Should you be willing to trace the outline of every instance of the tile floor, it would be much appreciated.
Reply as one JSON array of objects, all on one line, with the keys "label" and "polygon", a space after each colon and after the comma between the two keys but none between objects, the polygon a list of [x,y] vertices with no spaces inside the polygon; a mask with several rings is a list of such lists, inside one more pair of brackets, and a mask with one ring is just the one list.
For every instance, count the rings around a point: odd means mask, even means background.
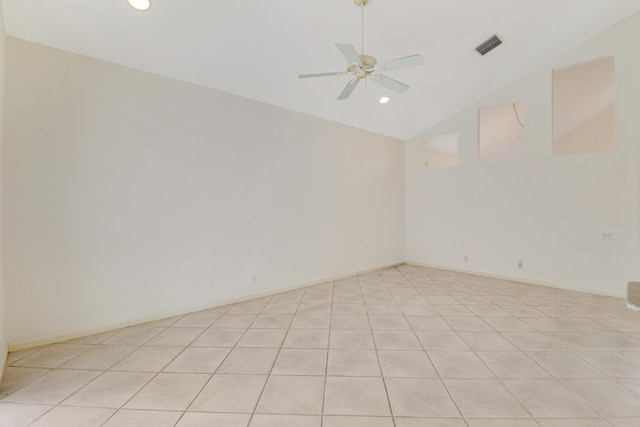
[{"label": "tile floor", "polygon": [[266,297],[10,354],[0,393],[0,426],[214,427],[640,427],[640,314],[625,307],[624,300],[413,266],[402,266]]}]

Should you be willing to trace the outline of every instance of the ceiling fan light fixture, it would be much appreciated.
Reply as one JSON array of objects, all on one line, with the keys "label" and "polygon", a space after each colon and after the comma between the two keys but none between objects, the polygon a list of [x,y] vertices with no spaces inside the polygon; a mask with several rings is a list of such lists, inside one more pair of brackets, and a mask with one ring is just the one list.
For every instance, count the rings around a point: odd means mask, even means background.
[{"label": "ceiling fan light fixture", "polygon": [[130,6],[137,10],[141,11],[145,11],[149,9],[151,6],[151,0],[127,0],[130,5]]},{"label": "ceiling fan light fixture", "polygon": [[385,104],[389,102],[390,101],[390,97],[388,96],[383,96],[379,99],[379,103],[381,104]]}]

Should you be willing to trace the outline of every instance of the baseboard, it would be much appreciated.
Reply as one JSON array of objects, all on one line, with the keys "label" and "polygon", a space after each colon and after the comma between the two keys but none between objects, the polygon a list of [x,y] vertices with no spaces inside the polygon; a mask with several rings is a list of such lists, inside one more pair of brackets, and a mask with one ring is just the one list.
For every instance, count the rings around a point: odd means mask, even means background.
[{"label": "baseboard", "polygon": [[594,289],[583,289],[564,285],[541,282],[520,277],[506,276],[498,275],[477,271],[465,269],[460,269],[447,266],[442,266],[430,264],[426,264],[414,261],[406,261],[406,264],[423,267],[475,275],[483,277],[505,280],[526,284],[530,284],[552,288],[586,293],[596,295],[620,298],[625,298],[625,293],[610,292]]},{"label": "baseboard", "polygon": [[7,359],[8,353],[8,347],[3,341],[0,345],[0,384],[2,381],[2,379]]},{"label": "baseboard", "polygon": [[8,351],[12,352],[69,340],[96,334],[158,320],[174,316],[181,315],[226,305],[232,304],[266,296],[298,289],[330,281],[333,281],[388,268],[392,268],[404,264],[404,261],[391,264],[385,265],[325,278],[311,282],[283,287],[230,299],[216,301],[202,306],[174,312],[163,313],[149,317],[143,318],[132,319],[122,322],[106,325],[102,327],[85,330],[81,330],[37,339],[8,343]]}]

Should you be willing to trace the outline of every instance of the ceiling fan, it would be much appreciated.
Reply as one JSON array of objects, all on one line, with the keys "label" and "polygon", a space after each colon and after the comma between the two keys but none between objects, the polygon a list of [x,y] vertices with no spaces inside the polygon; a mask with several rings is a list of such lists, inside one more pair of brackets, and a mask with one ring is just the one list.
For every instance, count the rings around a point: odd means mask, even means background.
[{"label": "ceiling fan", "polygon": [[376,59],[372,56],[364,54],[364,7],[370,0],[354,0],[354,3],[361,8],[361,37],[362,43],[360,56],[352,45],[336,43],[336,46],[348,61],[346,71],[308,74],[304,74],[297,76],[301,79],[342,75],[351,74],[356,78],[349,81],[336,100],[344,100],[348,98],[361,80],[369,78],[374,82],[396,93],[402,94],[410,87],[403,83],[381,74],[376,73],[380,71],[388,71],[416,66],[425,65],[424,59],[419,54],[394,59],[378,63]]}]

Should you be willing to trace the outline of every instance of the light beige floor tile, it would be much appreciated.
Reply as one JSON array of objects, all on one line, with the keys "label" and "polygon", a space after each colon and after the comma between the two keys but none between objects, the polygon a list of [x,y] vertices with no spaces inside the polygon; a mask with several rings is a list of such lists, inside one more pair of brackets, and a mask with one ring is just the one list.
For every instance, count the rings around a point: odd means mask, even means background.
[{"label": "light beige floor tile", "polygon": [[211,326],[211,328],[237,329],[242,328],[248,328],[253,322],[256,318],[258,314],[231,314],[225,313],[216,320]]},{"label": "light beige floor tile", "polygon": [[231,350],[228,348],[204,347],[188,347],[180,354],[168,365],[164,368],[163,372],[194,373],[214,373]]},{"label": "light beige floor tile", "polygon": [[198,336],[204,332],[205,328],[177,327],[172,327],[166,329],[148,341],[145,345],[154,346],[180,346],[184,347],[190,345]]},{"label": "light beige floor tile", "polygon": [[373,416],[391,416],[384,384],[381,378],[371,377],[326,377],[326,383],[324,413],[328,415]]},{"label": "light beige floor tile", "polygon": [[472,352],[456,352],[452,351],[444,352],[439,352],[429,351],[428,355],[441,378],[496,378],[493,374],[479,358]]},{"label": "light beige floor tile", "polygon": [[289,328],[292,322],[294,316],[286,314],[260,314],[251,326],[251,328],[281,329],[284,328],[284,329]]},{"label": "light beige floor tile", "polygon": [[505,380],[503,383],[535,418],[585,418],[595,417],[599,416],[582,401],[576,397],[565,387],[554,379],[530,379],[526,380]]},{"label": "light beige floor tile", "polygon": [[605,417],[615,418],[634,417],[640,417],[640,396],[632,390],[613,380],[563,380],[562,383],[580,396],[589,406],[597,411]]},{"label": "light beige floor tile", "polygon": [[357,349],[375,349],[373,338],[371,331],[367,331],[335,330],[330,331],[330,348]]},{"label": "light beige floor tile", "polygon": [[392,295],[386,294],[366,294],[363,298],[365,304],[370,305],[394,305],[396,304],[395,300]]},{"label": "light beige floor tile", "polygon": [[451,327],[442,317],[438,316],[407,316],[407,319],[413,329],[417,331],[452,331]]},{"label": "light beige floor tile", "polygon": [[[301,301],[304,294],[304,290],[295,290],[293,291],[289,291],[281,293],[274,295],[267,306],[275,304],[294,304],[297,306]],[[262,312],[266,312],[266,309]]]},{"label": "light beige floor tile", "polygon": [[120,408],[124,404],[153,378],[154,374],[150,373],[120,372],[106,372],[101,375],[69,397],[61,404],[65,405],[89,407],[116,408]]},{"label": "light beige floor tile", "polygon": [[284,348],[322,348],[326,349],[328,347],[329,335],[329,331],[321,329],[290,329],[288,332],[286,337],[282,346]]},{"label": "light beige floor tile", "polygon": [[589,332],[588,335],[593,338],[602,345],[607,347],[609,351],[640,351],[640,340],[632,337],[628,334],[613,332]]},{"label": "light beige floor tile", "polygon": [[114,414],[115,409],[97,408],[84,408],[57,406],[30,425],[36,427],[99,427]]},{"label": "light beige floor tile", "polygon": [[480,317],[511,317],[511,314],[496,305],[492,304],[488,300],[488,304],[482,305],[470,305],[466,307],[475,314]]},{"label": "light beige floor tile", "polygon": [[332,307],[332,315],[366,315],[367,313],[366,309],[364,304],[338,304],[334,303]]},{"label": "light beige floor tile", "polygon": [[182,414],[182,412],[158,411],[134,410],[118,410],[102,427],[143,427],[147,426],[160,427],[173,427],[176,423]]},{"label": "light beige floor tile", "polygon": [[248,329],[246,332],[236,345],[238,347],[263,347],[278,348],[282,345],[288,329]]},{"label": "light beige floor tile", "polygon": [[465,418],[529,418],[530,416],[524,408],[498,380],[486,380],[452,379],[445,381],[446,386],[461,412]]},{"label": "light beige floor tile", "polygon": [[557,378],[578,379],[602,378],[607,375],[585,362],[576,355],[569,352],[528,352],[527,355],[553,376]]},{"label": "light beige floor tile", "polygon": [[439,316],[438,312],[429,304],[400,304],[400,309],[402,313],[406,316]]},{"label": "light beige floor tile", "polygon": [[600,418],[596,419],[588,419],[585,418],[581,419],[544,419],[538,420],[540,427],[612,427],[612,424],[605,420]]},{"label": "light beige floor tile", "polygon": [[327,375],[334,376],[354,376],[358,377],[373,376],[381,376],[378,359],[375,350],[369,350],[333,349],[329,349],[328,358]]},{"label": "light beige floor tile", "polygon": [[459,336],[469,345],[472,350],[477,351],[517,351],[517,348],[508,341],[498,332],[458,332]]},{"label": "light beige floor tile", "polygon": [[2,377],[2,383],[0,386],[0,399],[20,389],[51,371],[50,369],[36,368],[28,368],[8,366],[4,368],[4,373]]},{"label": "light beige floor tile", "polygon": [[636,427],[640,426],[640,418],[609,418],[608,421],[612,426],[617,427]]},{"label": "light beige floor tile", "polygon": [[364,300],[362,295],[353,293],[351,294],[346,293],[344,294],[340,294],[336,293],[333,297],[333,304],[363,304]]},{"label": "light beige floor tile", "polygon": [[468,419],[466,420],[469,426],[470,427],[539,427],[539,424],[535,421],[531,419],[497,419]]},{"label": "light beige floor tile", "polygon": [[576,355],[581,358],[594,367],[611,377],[618,378],[640,378],[640,363],[618,352],[581,352]]},{"label": "light beige floor tile", "polygon": [[321,415],[323,404],[322,398],[324,391],[324,377],[312,376],[270,376],[265,387],[256,409],[256,413],[274,414],[315,415]]},{"label": "light beige floor tile", "polygon": [[443,418],[414,418],[398,417],[394,417],[395,423],[395,427],[467,427],[467,424],[460,418],[453,418],[449,419]]},{"label": "light beige floor tile", "polygon": [[4,399],[5,402],[56,405],[86,384],[98,376],[102,372],[96,371],[63,370],[59,369],[50,372],[32,382]]},{"label": "light beige floor tile", "polygon": [[461,339],[457,333],[444,331],[416,331],[416,334],[425,350],[444,351],[449,351],[470,350],[467,344]]},{"label": "light beige floor tile", "polygon": [[331,320],[331,329],[336,330],[371,330],[369,319],[366,315],[332,315]]},{"label": "light beige floor tile", "polygon": [[135,346],[115,346],[97,345],[61,365],[61,368],[70,369],[107,370],[138,348]]},{"label": "light beige floor tile", "polygon": [[309,315],[301,314],[297,313],[294,317],[291,327],[293,329],[329,329],[331,316],[327,314],[313,315],[314,314]]},{"label": "light beige floor tile", "polygon": [[565,349],[559,344],[553,341],[541,333],[537,332],[502,332],[503,336],[522,351],[561,351]]},{"label": "light beige floor tile", "polygon": [[102,344],[109,345],[129,345],[133,346],[138,345],[143,345],[155,336],[164,331],[164,328],[156,327],[128,327],[102,342]]},{"label": "light beige floor tile", "polygon": [[210,314],[196,313],[192,313],[184,316],[179,320],[172,325],[172,327],[182,327],[203,328],[207,328],[211,326],[220,316],[219,314]]},{"label": "light beige floor tile", "polygon": [[323,427],[395,427],[391,417],[357,417],[349,416],[351,417],[339,416],[325,416],[322,423]]},{"label": "light beige floor tile", "polygon": [[267,379],[267,375],[235,375],[215,374],[201,392],[190,407],[188,411],[215,412],[238,413],[253,413],[259,398],[262,392]]},{"label": "light beige floor tile", "polygon": [[13,364],[13,366],[40,368],[56,368],[82,353],[92,348],[92,345],[74,344],[52,344],[40,350],[21,359]]},{"label": "light beige floor tile", "polygon": [[7,355],[6,365],[11,366],[18,361],[49,346],[44,344],[44,346],[40,346],[11,352]]},{"label": "light beige floor tile", "polygon": [[325,375],[327,364],[327,349],[282,349],[279,354],[276,360],[271,373],[273,375]]},{"label": "light beige floor tile", "polygon": [[206,330],[192,342],[191,346],[214,347],[234,347],[247,329],[235,329],[215,328],[211,328]]},{"label": "light beige floor tile", "polygon": [[271,303],[267,305],[262,313],[265,314],[288,314],[292,315],[296,313],[298,308],[299,303]]},{"label": "light beige floor tile", "polygon": [[270,373],[279,350],[274,348],[234,348],[230,353],[222,364],[218,369],[217,373],[236,374],[266,374]]},{"label": "light beige floor tile", "polygon": [[178,315],[153,321],[142,323],[135,326],[141,327],[160,327],[165,328],[171,326],[183,317],[185,315]]},{"label": "light beige floor tile", "polygon": [[420,342],[413,331],[398,331],[376,330],[373,333],[375,345],[377,349],[382,350],[422,350],[422,346]]},{"label": "light beige floor tile", "polygon": [[328,304],[332,303],[332,294],[305,294],[302,299],[300,303],[307,304]]},{"label": "light beige floor tile", "polygon": [[311,415],[282,415],[260,414],[255,414],[252,419],[248,427],[320,427],[323,419],[319,416]]},{"label": "light beige floor tile", "polygon": [[378,355],[383,375],[387,377],[426,378],[435,378],[438,376],[431,362],[424,351],[379,351]]},{"label": "light beige floor tile", "polygon": [[450,296],[446,295],[448,296],[426,296],[425,298],[428,303],[434,305],[461,305],[461,303],[454,297]]},{"label": "light beige floor tile", "polygon": [[440,380],[436,379],[392,378],[387,378],[386,382],[388,394],[392,410],[395,417],[418,417],[441,418],[456,418],[461,416],[450,396]]},{"label": "light beige floor tile", "polygon": [[160,373],[155,377],[132,398],[124,407],[128,409],[141,409],[158,410],[181,411],[186,410],[189,405],[205,384],[210,376],[206,374],[192,374]]},{"label": "light beige floor tile", "polygon": [[327,315],[331,314],[332,310],[332,305],[328,303],[301,303],[298,308],[297,315],[305,314],[308,315]]},{"label": "light beige floor tile", "polygon": [[20,404],[0,402],[0,425],[4,426],[19,427],[26,427],[52,408],[53,406]]},{"label": "light beige floor tile", "polygon": [[525,379],[550,378],[550,374],[548,373],[537,364],[524,354],[520,352],[478,352],[477,354],[482,360],[493,372],[498,378],[505,379]]},{"label": "light beige floor tile", "polygon": [[529,306],[504,306],[503,309],[511,314],[516,317],[523,318],[529,317],[533,317],[537,318],[546,317],[546,314]]},{"label": "light beige floor tile", "polygon": [[254,301],[250,300],[248,301],[241,302],[232,305],[226,313],[231,314],[258,314],[262,312],[269,301]]},{"label": "light beige floor tile", "polygon": [[543,334],[567,350],[574,351],[591,351],[595,350],[606,349],[606,346],[602,346],[594,339],[585,333],[579,332],[548,332]]},{"label": "light beige floor tile", "polygon": [[433,305],[433,308],[437,311],[439,315],[449,317],[461,317],[466,316],[475,317],[475,313],[472,312],[468,309],[462,305]]},{"label": "light beige floor tile", "polygon": [[370,315],[398,315],[403,314],[400,306],[395,304],[395,300],[393,303],[381,304],[366,304],[367,313]]},{"label": "light beige floor tile", "polygon": [[521,320],[517,318],[513,317],[485,317],[484,319],[491,327],[497,331],[502,332],[532,332],[535,330],[529,326]]},{"label": "light beige floor tile", "polygon": [[187,412],[180,420],[176,426],[177,427],[247,427],[251,416],[248,414],[234,414]]},{"label": "light beige floor tile", "polygon": [[469,316],[463,317],[459,317],[445,316],[444,318],[450,325],[454,330],[459,331],[493,331],[493,328],[487,323],[479,317],[473,317]]},{"label": "light beige floor tile", "polygon": [[146,346],[140,348],[132,353],[121,361],[112,367],[111,370],[118,371],[156,372],[160,371],[176,357],[180,353],[183,351],[183,347],[158,347]]}]

